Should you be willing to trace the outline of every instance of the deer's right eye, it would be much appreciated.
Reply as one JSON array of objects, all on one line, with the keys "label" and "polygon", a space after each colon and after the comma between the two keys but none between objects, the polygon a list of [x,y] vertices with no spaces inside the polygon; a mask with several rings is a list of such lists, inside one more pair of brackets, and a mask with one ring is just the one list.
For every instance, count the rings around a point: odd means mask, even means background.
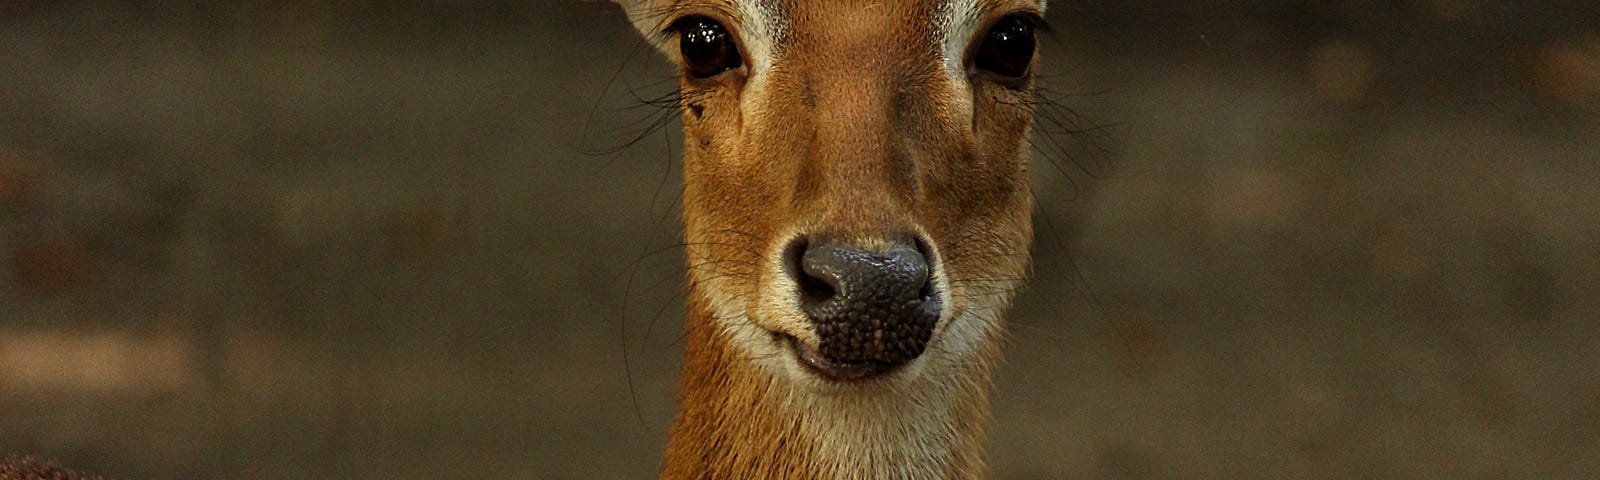
[{"label": "deer's right eye", "polygon": [[742,67],[742,56],[731,35],[723,25],[706,17],[692,16],[676,21],[672,28],[680,37],[680,50],[687,73],[696,78],[708,78],[729,70]]},{"label": "deer's right eye", "polygon": [[1044,21],[1036,15],[1028,14],[1014,14],[1003,18],[991,27],[982,40],[974,59],[975,68],[990,72],[1002,78],[1013,79],[1022,77],[1028,73],[1034,57],[1036,44],[1036,31]]}]

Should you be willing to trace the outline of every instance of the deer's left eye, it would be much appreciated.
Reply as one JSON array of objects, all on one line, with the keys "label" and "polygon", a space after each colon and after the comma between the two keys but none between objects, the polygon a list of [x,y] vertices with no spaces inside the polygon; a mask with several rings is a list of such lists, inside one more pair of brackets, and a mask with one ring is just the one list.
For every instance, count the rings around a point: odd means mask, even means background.
[{"label": "deer's left eye", "polygon": [[983,37],[974,57],[973,64],[977,69],[990,72],[1003,78],[1011,79],[1020,78],[1028,73],[1032,64],[1036,45],[1036,31],[1042,21],[1037,16],[1026,14],[1014,14],[1003,18],[994,24]]},{"label": "deer's left eye", "polygon": [[696,78],[708,78],[729,70],[742,67],[742,55],[732,36],[723,25],[709,18],[701,16],[690,16],[677,21],[671,28],[679,34],[680,50],[687,73]]}]

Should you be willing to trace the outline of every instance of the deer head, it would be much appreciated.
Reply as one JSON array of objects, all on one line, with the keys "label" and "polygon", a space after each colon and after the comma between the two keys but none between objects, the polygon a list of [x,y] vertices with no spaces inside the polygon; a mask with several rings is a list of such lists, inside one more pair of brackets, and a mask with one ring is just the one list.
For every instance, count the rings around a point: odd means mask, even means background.
[{"label": "deer head", "polygon": [[978,475],[991,367],[997,358],[1005,308],[1027,274],[1031,239],[1028,140],[1032,119],[1035,32],[1043,27],[1043,0],[620,0],[634,26],[681,68],[681,115],[685,139],[683,212],[690,293],[682,399],[663,473],[672,478],[956,478]]}]

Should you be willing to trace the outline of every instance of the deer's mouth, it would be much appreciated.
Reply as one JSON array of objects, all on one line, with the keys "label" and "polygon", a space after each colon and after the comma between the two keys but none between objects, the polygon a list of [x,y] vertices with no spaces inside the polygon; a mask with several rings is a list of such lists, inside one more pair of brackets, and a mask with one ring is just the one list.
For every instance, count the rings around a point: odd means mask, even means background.
[{"label": "deer's mouth", "polygon": [[855,362],[831,360],[816,346],[787,334],[775,333],[779,341],[787,344],[801,365],[814,374],[824,379],[834,381],[861,381],[881,376],[894,371],[907,362],[890,362],[871,360]]},{"label": "deer's mouth", "polygon": [[938,261],[925,234],[907,232],[874,238],[847,238],[836,234],[818,233],[796,236],[782,250],[782,268],[793,289],[794,305],[813,335],[793,336],[774,329],[779,341],[786,344],[802,366],[822,379],[836,381],[862,380],[887,374],[919,358],[924,352],[943,313],[936,273]]}]

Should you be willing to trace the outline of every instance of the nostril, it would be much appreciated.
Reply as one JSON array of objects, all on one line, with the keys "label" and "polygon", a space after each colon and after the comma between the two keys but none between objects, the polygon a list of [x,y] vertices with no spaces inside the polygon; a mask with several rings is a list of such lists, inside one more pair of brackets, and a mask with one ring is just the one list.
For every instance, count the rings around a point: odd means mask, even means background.
[{"label": "nostril", "polygon": [[920,235],[914,238],[914,247],[926,266],[926,277],[922,286],[918,293],[918,298],[925,302],[932,301],[936,301],[938,297],[935,288],[935,278],[936,266],[939,264],[930,247]]},{"label": "nostril", "polygon": [[803,273],[801,262],[809,243],[806,237],[801,236],[790,241],[783,251],[783,262],[785,270],[789,275],[797,278]]},{"label": "nostril", "polygon": [[813,305],[827,301],[837,295],[836,278],[831,283],[828,278],[819,277],[817,273],[808,270],[806,266],[806,257],[810,244],[806,237],[799,237],[792,241],[784,250],[784,264],[787,272],[795,283],[800,295],[800,299],[803,305]]},{"label": "nostril", "polygon": [[837,291],[834,287],[822,279],[808,275],[802,275],[801,282],[801,287],[804,293],[812,297],[816,301],[824,301],[836,295]]}]

